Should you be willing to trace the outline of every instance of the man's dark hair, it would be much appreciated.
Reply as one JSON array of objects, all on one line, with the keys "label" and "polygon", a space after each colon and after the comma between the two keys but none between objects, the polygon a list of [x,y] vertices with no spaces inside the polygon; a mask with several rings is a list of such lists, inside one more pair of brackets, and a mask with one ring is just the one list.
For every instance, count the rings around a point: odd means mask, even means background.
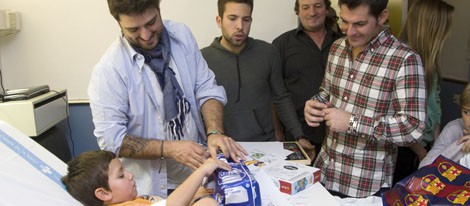
[{"label": "man's dark hair", "polygon": [[344,4],[345,5],[351,10],[356,8],[359,6],[364,5],[369,7],[369,14],[370,14],[376,18],[378,18],[384,9],[386,9],[388,2],[388,0],[338,0],[338,4],[340,7]]},{"label": "man's dark hair", "polygon": [[[296,0],[295,3],[294,12],[295,10],[296,15],[300,14],[299,13],[300,6],[299,4],[299,0]],[[329,0],[324,0],[324,4],[325,4],[327,11],[331,6],[331,1]]]},{"label": "man's dark hair", "polygon": [[96,151],[91,151],[83,153],[68,163],[68,174],[62,177],[61,180],[69,194],[84,205],[91,206],[103,206],[103,201],[99,199],[95,196],[95,190],[98,188],[103,188],[109,191],[108,176],[109,164],[116,156],[115,154],[109,151],[101,150]]},{"label": "man's dark hair", "polygon": [[218,15],[222,18],[225,11],[225,5],[230,2],[239,3],[241,3],[249,5],[251,9],[252,12],[253,10],[253,0],[218,0]]},{"label": "man's dark hair", "polygon": [[118,21],[120,21],[119,15],[122,14],[127,15],[131,15],[140,14],[144,12],[148,9],[151,8],[155,8],[159,10],[160,0],[106,0],[108,1],[108,5],[111,15]]}]

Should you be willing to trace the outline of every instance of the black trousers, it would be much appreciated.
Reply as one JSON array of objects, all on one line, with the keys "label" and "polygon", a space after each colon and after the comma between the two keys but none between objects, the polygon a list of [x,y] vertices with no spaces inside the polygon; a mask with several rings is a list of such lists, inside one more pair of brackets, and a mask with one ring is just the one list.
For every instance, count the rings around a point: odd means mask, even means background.
[{"label": "black trousers", "polygon": [[413,151],[408,147],[398,147],[397,161],[396,161],[394,174],[393,177],[393,185],[394,185],[401,180],[405,178],[411,174],[418,169],[419,163],[419,161],[417,157]]}]

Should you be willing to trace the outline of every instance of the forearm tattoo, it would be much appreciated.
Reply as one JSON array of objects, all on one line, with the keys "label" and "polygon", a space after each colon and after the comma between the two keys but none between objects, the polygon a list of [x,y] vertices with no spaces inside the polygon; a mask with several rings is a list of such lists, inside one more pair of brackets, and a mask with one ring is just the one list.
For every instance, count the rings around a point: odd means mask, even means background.
[{"label": "forearm tattoo", "polygon": [[123,143],[120,150],[120,156],[125,156],[130,158],[134,158],[138,156],[142,156],[144,154],[144,150],[147,144],[147,141],[141,138],[132,136],[128,134],[126,134],[124,138]]}]

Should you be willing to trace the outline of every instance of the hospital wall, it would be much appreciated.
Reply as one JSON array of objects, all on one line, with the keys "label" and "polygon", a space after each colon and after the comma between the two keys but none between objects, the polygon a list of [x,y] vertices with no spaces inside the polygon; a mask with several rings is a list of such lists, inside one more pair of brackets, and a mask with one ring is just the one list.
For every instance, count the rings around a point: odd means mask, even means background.
[{"label": "hospital wall", "polygon": [[[65,121],[56,126],[65,135],[74,156],[92,149],[98,149],[93,133],[93,124],[91,120],[91,114],[87,100],[86,89],[93,66],[99,59],[107,47],[119,34],[119,29],[115,21],[108,13],[106,1],[100,0],[0,0],[0,9],[12,9],[20,12],[22,17],[22,29],[18,34],[5,38],[0,38],[0,64],[5,88],[15,88],[47,84],[54,90],[67,89],[70,101],[70,115],[69,122]],[[468,21],[470,14],[465,8],[470,8],[470,1],[464,0],[447,0],[457,8],[454,17],[453,30],[445,46],[441,63],[443,80],[441,93],[443,112],[442,122],[445,123],[460,116],[458,107],[454,102],[454,96],[460,93],[470,78],[470,25]],[[173,19],[187,24],[193,32],[200,47],[208,45],[220,32],[215,23],[216,9],[215,1],[204,0],[200,1],[186,0],[162,0],[162,14],[164,18]],[[295,27],[298,22],[293,10],[294,0],[255,0],[254,20],[251,35],[269,42],[283,32]],[[408,4],[406,0],[390,0],[391,9],[393,13],[391,23],[394,31],[398,30],[402,21],[403,13],[397,15],[395,11]],[[336,0],[332,0],[332,4],[336,7]]]},{"label": "hospital wall", "polygon": [[[17,88],[47,84],[56,90],[67,89],[70,100],[88,100],[87,89],[92,69],[106,49],[120,34],[120,30],[116,20],[110,15],[106,0],[0,0],[0,9],[6,9],[18,11],[21,16],[21,31],[16,34],[0,39],[0,59],[3,78],[3,85],[7,88]],[[161,14],[163,19],[169,19],[186,24],[191,30],[201,48],[209,45],[216,36],[220,36],[220,30],[216,24],[217,8],[217,0],[161,0]],[[294,11],[294,0],[255,0],[252,26],[250,36],[270,42],[281,33],[297,26],[297,18]]]}]

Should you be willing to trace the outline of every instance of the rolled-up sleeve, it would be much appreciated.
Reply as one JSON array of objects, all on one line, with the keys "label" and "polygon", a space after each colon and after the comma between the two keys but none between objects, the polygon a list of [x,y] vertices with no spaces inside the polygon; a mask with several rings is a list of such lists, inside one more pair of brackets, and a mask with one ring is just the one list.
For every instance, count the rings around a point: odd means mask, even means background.
[{"label": "rolled-up sleeve", "polygon": [[423,68],[419,62],[420,60],[419,56],[415,55],[410,55],[402,64],[396,76],[395,87],[391,98],[394,114],[385,115],[374,121],[376,125],[374,135],[377,139],[387,138],[396,144],[401,146],[405,146],[417,141],[418,140],[423,137],[423,132],[425,128],[426,108],[426,92],[424,79]]},{"label": "rolled-up sleeve", "polygon": [[101,149],[108,150],[117,153],[127,129],[126,127],[127,123],[126,111],[128,110],[128,105],[123,103],[127,102],[128,97],[126,91],[122,89],[123,82],[116,77],[116,74],[107,69],[105,65],[98,65],[95,69],[91,78],[88,90],[88,92],[93,119],[95,127],[94,134],[97,137],[98,143]]}]

